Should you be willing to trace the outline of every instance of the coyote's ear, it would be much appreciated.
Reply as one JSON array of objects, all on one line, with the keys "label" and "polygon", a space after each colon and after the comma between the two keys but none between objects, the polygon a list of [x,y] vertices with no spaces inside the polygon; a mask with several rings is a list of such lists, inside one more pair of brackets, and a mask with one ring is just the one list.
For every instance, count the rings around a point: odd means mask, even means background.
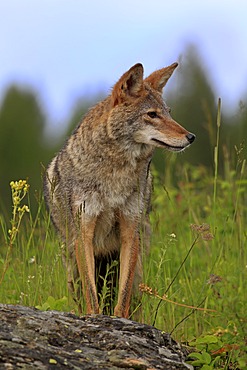
[{"label": "coyote's ear", "polygon": [[145,79],[144,81],[148,83],[151,87],[160,92],[161,92],[177,66],[178,66],[178,63],[173,63],[173,64],[165,68],[158,70],[154,72]]},{"label": "coyote's ear", "polygon": [[128,100],[129,97],[135,97],[139,96],[143,88],[143,68],[142,64],[138,63],[133,66],[125,73],[122,76],[113,88],[112,93],[112,105],[115,106],[120,103],[125,102],[123,101]]}]

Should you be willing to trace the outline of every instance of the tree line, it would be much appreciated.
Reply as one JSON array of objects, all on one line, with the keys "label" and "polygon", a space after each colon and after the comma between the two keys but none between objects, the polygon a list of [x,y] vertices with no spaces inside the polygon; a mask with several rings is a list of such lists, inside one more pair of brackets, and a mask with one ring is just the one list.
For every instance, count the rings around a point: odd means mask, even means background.
[{"label": "tree line", "polygon": [[[89,101],[83,97],[77,102],[67,125],[67,131],[61,138],[61,133],[54,142],[46,136],[48,121],[40,103],[37,92],[33,90],[24,88],[17,85],[10,85],[5,92],[0,107],[0,213],[8,215],[11,210],[10,191],[9,183],[13,180],[28,179],[31,186],[31,192],[32,204],[36,204],[34,199],[42,192],[42,184],[43,168],[51,159],[56,151],[60,148],[65,138],[73,129],[90,106],[94,104],[98,96]],[[208,75],[201,66],[200,60],[194,48],[188,48],[181,66],[174,75],[176,79],[175,89],[169,90],[166,101],[172,108],[172,117],[197,136],[196,142],[178,159],[183,163],[188,162],[192,165],[206,166],[213,170],[214,147],[216,143],[216,134],[217,98],[209,81]],[[221,166],[224,166],[224,156],[230,156],[232,161],[237,160],[237,155],[247,156],[247,151],[244,141],[247,136],[247,109],[244,103],[240,102],[238,109],[231,113],[224,113],[224,101],[221,122],[220,147]],[[165,162],[169,159],[169,155],[165,157],[159,149],[155,156],[154,164],[159,171],[163,171]]]}]

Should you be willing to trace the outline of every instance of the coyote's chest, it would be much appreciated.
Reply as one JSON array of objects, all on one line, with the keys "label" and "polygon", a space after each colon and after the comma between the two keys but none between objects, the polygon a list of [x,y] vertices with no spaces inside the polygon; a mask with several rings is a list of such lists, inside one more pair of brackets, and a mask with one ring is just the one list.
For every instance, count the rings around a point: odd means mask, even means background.
[{"label": "coyote's chest", "polygon": [[128,168],[108,168],[106,172],[103,169],[98,177],[96,172],[94,177],[90,179],[85,188],[82,182],[74,194],[75,204],[76,206],[84,209],[85,213],[92,215],[98,215],[104,211],[114,211],[128,209],[138,206],[142,208],[141,204],[142,202],[146,179],[146,174],[136,168],[130,167]]}]

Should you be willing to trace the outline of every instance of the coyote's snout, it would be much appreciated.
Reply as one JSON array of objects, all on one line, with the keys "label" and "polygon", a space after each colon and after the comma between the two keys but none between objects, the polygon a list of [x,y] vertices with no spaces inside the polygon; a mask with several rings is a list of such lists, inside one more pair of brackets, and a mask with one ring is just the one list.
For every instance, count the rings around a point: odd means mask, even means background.
[{"label": "coyote's snout", "polygon": [[143,66],[137,63],[125,73],[114,86],[111,95],[91,109],[79,124],[62,149],[49,165],[45,179],[45,197],[54,223],[67,247],[66,264],[69,288],[74,292],[78,290],[77,286],[79,279],[85,297],[87,313],[99,313],[98,294],[95,281],[95,261],[117,253],[120,261],[119,283],[117,304],[114,311],[114,315],[128,317],[133,280],[141,272],[140,229],[148,231],[148,218],[151,190],[151,177],[149,168],[155,146],[173,151],[182,151],[194,141],[195,135],[189,132],[171,118],[169,109],[162,98],[162,90],[178,64],[174,63],[168,67],[156,71],[143,80]]}]

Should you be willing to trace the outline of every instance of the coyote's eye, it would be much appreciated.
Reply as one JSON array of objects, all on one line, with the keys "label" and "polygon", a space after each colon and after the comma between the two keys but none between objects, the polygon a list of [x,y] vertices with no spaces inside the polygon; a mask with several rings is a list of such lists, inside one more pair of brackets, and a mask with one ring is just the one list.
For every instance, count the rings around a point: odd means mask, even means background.
[{"label": "coyote's eye", "polygon": [[150,118],[157,118],[158,116],[156,112],[155,111],[151,111],[147,113]]}]

